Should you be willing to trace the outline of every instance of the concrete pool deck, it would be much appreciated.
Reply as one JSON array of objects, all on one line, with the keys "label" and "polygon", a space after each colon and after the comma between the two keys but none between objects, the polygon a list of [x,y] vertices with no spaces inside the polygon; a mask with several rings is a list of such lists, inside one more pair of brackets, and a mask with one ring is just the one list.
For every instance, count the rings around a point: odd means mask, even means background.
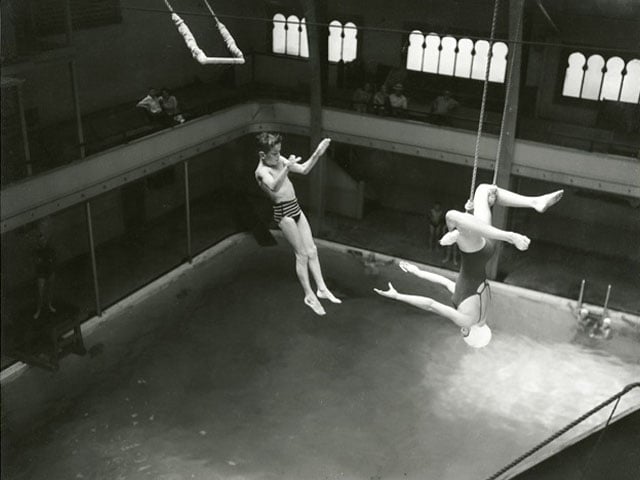
[{"label": "concrete pool deck", "polygon": [[[423,478],[426,471],[435,478],[478,478],[492,473],[533,444],[543,432],[565,423],[565,412],[530,420],[509,418],[508,411],[519,403],[506,400],[517,372],[500,365],[489,392],[484,384],[457,370],[492,358],[471,354],[446,321],[422,321],[420,313],[375,297],[371,286],[383,284],[392,272],[365,276],[358,259],[329,250],[324,242],[319,242],[327,282],[346,300],[343,306],[327,305],[327,317],[315,317],[302,303],[290,251],[282,244],[266,253],[244,236],[236,236],[199,257],[193,266],[185,265],[137,293],[86,326],[92,358],[67,357],[61,371],[53,374],[32,369],[3,384],[3,478],[158,478],[163,479],[214,478]],[[608,391],[576,403],[571,420],[614,391]],[[517,362],[517,353],[508,349],[506,336],[496,338],[496,350]],[[447,381],[435,398],[424,382],[438,378]],[[459,464],[459,450],[471,452],[470,464]],[[432,356],[444,345],[447,363]],[[566,387],[570,394],[584,392],[582,384]],[[554,392],[528,389],[526,394],[548,396]],[[482,394],[487,402],[479,408],[473,404]],[[533,294],[509,289],[520,299]],[[526,425],[530,430],[524,439],[517,431]],[[496,454],[496,442],[510,444]],[[491,401],[507,411],[491,410]],[[481,414],[495,423],[476,420]],[[528,382],[545,380],[536,374]],[[616,378],[612,388],[627,379]],[[551,349],[540,354],[555,355]]]}]

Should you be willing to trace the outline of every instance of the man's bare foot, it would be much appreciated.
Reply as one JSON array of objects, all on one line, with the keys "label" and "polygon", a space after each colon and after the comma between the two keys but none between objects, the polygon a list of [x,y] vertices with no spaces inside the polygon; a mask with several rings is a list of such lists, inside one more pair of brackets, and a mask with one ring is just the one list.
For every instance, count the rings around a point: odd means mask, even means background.
[{"label": "man's bare foot", "polygon": [[40,310],[38,310],[34,313],[33,318],[34,319],[38,319],[40,315]]},{"label": "man's bare foot", "polygon": [[304,298],[304,303],[313,310],[316,314],[321,316],[326,314],[326,313],[323,307],[318,299],[315,295],[312,294]]},{"label": "man's bare foot", "polygon": [[458,230],[451,230],[453,231],[448,232],[440,239],[439,243],[443,246],[447,246],[455,244],[460,234]]},{"label": "man's bare foot", "polygon": [[509,242],[513,244],[517,248],[522,251],[529,249],[530,239],[523,235],[511,231]]},{"label": "man's bare foot", "polygon": [[336,297],[327,289],[322,290],[318,289],[316,294],[318,298],[328,299],[331,302],[335,304],[341,304],[342,302],[341,300]]},{"label": "man's bare foot", "polygon": [[49,311],[52,313],[56,313],[57,311],[50,303],[48,306]]},{"label": "man's bare foot", "polygon": [[544,213],[547,209],[559,201],[563,197],[564,190],[560,190],[548,194],[540,196],[534,199],[534,209],[540,213]]}]

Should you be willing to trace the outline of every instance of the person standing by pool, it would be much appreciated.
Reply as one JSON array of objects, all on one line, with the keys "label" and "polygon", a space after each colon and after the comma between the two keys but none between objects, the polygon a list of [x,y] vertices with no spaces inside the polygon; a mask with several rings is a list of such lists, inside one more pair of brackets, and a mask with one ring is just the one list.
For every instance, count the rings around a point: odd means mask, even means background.
[{"label": "person standing by pool", "polygon": [[440,202],[436,201],[433,206],[429,210],[428,214],[429,232],[429,250],[434,250],[436,247],[436,243],[439,236],[442,235],[445,227],[444,216],[444,211]]},{"label": "person standing by pool", "polygon": [[542,213],[561,199],[563,190],[540,196],[524,196],[500,188],[494,185],[482,184],[475,191],[473,213],[451,210],[446,213],[446,224],[449,231],[439,240],[442,246],[457,244],[461,253],[461,266],[456,282],[437,274],[421,270],[416,266],[406,262],[400,262],[400,268],[421,278],[441,285],[448,289],[451,294],[453,307],[438,302],[429,297],[401,294],[389,282],[387,291],[373,289],[380,295],[407,303],[422,309],[439,314],[452,321],[461,328],[465,342],[476,349],[486,346],[491,339],[491,331],[486,323],[487,311],[491,300],[490,289],[486,276],[486,265],[492,257],[495,250],[496,241],[504,241],[512,244],[522,251],[528,249],[530,242],[529,238],[518,233],[505,231],[492,226],[491,208],[496,202],[504,207],[531,208]]},{"label": "person standing by pool", "polygon": [[[294,187],[288,176],[289,172],[307,175],[327,149],[331,140],[327,138],[323,139],[307,161],[300,163],[301,158],[291,154],[287,159],[281,153],[282,135],[265,132],[257,135],[259,162],[254,174],[258,184],[273,202],[273,218],[287,240],[294,250],[296,259],[296,272],[304,292],[304,303],[320,316],[326,313],[318,298],[323,298],[337,304],[342,303],[329,290],[323,278],[316,247],[308,221],[297,201]],[[317,285],[317,292],[313,293],[309,278],[309,269]]]}]

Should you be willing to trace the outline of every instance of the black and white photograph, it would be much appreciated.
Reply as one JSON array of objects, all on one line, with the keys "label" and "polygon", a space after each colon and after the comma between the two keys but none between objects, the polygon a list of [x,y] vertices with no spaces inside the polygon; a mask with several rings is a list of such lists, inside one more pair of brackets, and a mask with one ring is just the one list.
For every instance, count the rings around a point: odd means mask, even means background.
[{"label": "black and white photograph", "polygon": [[0,167],[0,480],[640,480],[640,0],[2,0],[0,7],[1,150]]}]

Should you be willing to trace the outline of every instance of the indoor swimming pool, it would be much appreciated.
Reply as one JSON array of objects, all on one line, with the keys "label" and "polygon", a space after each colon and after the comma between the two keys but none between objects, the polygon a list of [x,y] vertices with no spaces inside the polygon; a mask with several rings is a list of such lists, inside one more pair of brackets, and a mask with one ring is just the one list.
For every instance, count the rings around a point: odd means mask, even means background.
[{"label": "indoor swimming pool", "polygon": [[[445,319],[375,295],[374,291],[391,281],[399,290],[447,301],[446,291],[402,272],[395,264],[363,265],[362,256],[330,242],[318,242],[324,276],[342,305],[324,304],[328,315],[317,317],[304,304],[294,270],[293,255],[280,237],[275,247],[259,247],[250,236],[235,235],[177,275],[170,275],[150,294],[138,295],[91,327],[86,342],[92,356],[67,358],[57,374],[31,369],[3,384],[3,428],[6,440],[2,478],[39,480],[55,478],[114,479],[423,479],[460,480],[485,478],[591,408],[640,378],[640,337],[635,326],[615,331],[610,340],[598,340],[579,333],[567,300],[495,283],[493,309],[489,319],[494,338],[486,349],[469,349],[455,326]],[[555,448],[605,422],[612,409],[607,407],[558,440]],[[623,396],[616,414],[639,408],[640,390]]]}]

